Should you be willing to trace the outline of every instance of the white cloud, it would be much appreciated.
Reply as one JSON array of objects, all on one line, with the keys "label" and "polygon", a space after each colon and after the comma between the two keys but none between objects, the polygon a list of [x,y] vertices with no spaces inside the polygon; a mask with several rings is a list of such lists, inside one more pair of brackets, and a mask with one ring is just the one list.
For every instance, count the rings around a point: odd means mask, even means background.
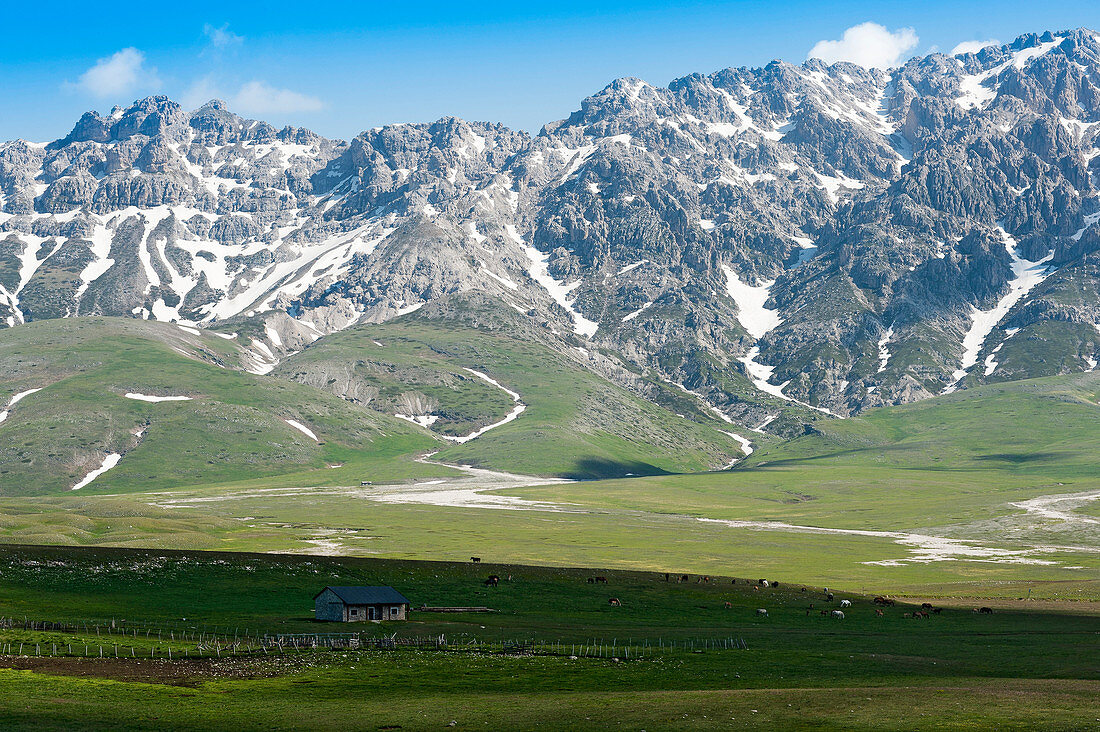
[{"label": "white cloud", "polygon": [[123,49],[106,58],[99,59],[96,64],[82,74],[76,86],[98,97],[113,97],[131,93],[139,89],[150,89],[161,85],[155,68],[145,67],[145,54],[133,47]]},{"label": "white cloud", "polygon": [[989,46],[999,46],[1000,42],[995,39],[989,39],[987,40],[973,40],[961,42],[952,49],[948,55],[952,56],[969,53],[976,53],[982,49]]},{"label": "white cloud", "polygon": [[889,68],[897,66],[905,54],[916,47],[919,40],[913,28],[903,28],[891,32],[881,25],[871,22],[866,22],[847,29],[840,40],[821,40],[812,48],[807,57],[820,59],[827,63],[846,61],[870,68]]},{"label": "white cloud", "polygon": [[232,111],[248,115],[280,114],[317,111],[323,107],[323,103],[318,98],[290,90],[274,87],[264,81],[256,80],[245,83],[235,92],[228,92],[219,86],[211,75],[197,80],[181,95],[181,103],[185,108],[194,109],[215,98],[223,99]]},{"label": "white cloud", "polygon": [[317,111],[323,107],[320,99],[287,89],[274,87],[263,81],[253,80],[243,85],[240,89],[229,101],[231,108],[247,114],[272,114]]},{"label": "white cloud", "polygon": [[204,25],[204,33],[213,47],[220,49],[240,44],[244,41],[243,37],[229,30],[227,23],[220,27],[216,27],[208,23]]},{"label": "white cloud", "polygon": [[181,105],[187,109],[196,109],[212,99],[221,98],[222,95],[212,77],[206,76],[194,81],[189,88],[182,93],[179,100]]}]

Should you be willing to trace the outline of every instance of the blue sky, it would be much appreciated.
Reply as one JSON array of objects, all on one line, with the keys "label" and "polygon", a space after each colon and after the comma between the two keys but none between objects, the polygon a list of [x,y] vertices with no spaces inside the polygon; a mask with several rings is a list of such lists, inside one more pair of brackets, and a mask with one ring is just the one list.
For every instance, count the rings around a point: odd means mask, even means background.
[{"label": "blue sky", "polygon": [[1095,0],[1036,3],[944,1],[870,2],[543,2],[308,3],[233,4],[228,2],[150,3],[124,12],[84,0],[78,3],[11,3],[5,10],[5,42],[0,45],[0,139],[50,140],[65,135],[83,110],[103,111],[151,93],[164,93],[191,107],[214,95],[227,99],[237,111],[278,124],[302,124],[328,136],[349,138],[365,128],[393,122],[428,121],[447,115],[498,122],[535,132],[543,123],[567,116],[583,98],[618,76],[636,76],[659,86],[694,71],[709,72],[729,66],[760,66],[777,57],[799,64],[815,46],[826,58],[858,55],[866,61],[949,50],[964,41],[996,39],[1006,43],[1022,33],[1085,26],[1100,29],[1100,4]]}]

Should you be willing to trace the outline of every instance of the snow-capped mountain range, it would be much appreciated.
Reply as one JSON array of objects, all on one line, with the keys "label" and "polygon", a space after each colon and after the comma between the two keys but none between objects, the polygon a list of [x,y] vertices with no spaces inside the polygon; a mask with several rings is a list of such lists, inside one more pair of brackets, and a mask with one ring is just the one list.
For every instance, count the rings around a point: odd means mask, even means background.
[{"label": "snow-capped mountain range", "polygon": [[105,116],[87,112],[67,137],[44,145],[19,140],[0,145],[0,324],[91,314],[154,318],[199,328],[248,318],[263,321],[262,336],[251,339],[256,371],[271,369],[280,356],[352,324],[383,321],[420,309],[426,317],[447,317],[455,296],[482,296],[515,311],[562,346],[630,373],[646,373],[701,395],[722,414],[751,428],[766,429],[778,410],[800,408],[844,417],[869,407],[913,401],[983,382],[1093,369],[1100,357],[1100,34],[1082,29],[1020,37],[1012,44],[954,56],[932,54],[887,71],[812,61],[689,75],[662,89],[630,78],[615,81],[535,136],[494,124],[453,119],[372,129],[347,142],[238,117],[216,100],[190,113],[165,97],[150,97]]}]

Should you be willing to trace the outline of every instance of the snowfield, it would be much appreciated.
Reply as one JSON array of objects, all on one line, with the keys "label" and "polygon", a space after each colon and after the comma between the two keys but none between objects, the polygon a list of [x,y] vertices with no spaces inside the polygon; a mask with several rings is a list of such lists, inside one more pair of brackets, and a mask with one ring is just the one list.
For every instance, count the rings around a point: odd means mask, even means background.
[{"label": "snowfield", "polygon": [[727,265],[721,265],[726,277],[727,292],[737,305],[737,319],[749,335],[758,340],[783,322],[777,310],[768,309],[765,304],[769,297],[774,281],[765,281],[754,287],[748,285]]},{"label": "snowfield", "polygon": [[127,392],[124,396],[129,399],[153,403],[177,401],[190,401],[193,397],[183,396],[159,396],[149,395],[133,392]]}]

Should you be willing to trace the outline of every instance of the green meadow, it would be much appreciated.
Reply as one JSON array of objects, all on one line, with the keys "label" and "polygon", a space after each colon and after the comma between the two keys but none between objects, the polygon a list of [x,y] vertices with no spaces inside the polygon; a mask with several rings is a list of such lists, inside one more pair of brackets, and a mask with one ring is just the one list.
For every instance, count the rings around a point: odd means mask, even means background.
[{"label": "green meadow", "polygon": [[[917,604],[900,603],[878,615],[870,597],[841,591],[829,602],[821,587],[786,582],[762,590],[752,578],[713,575],[676,583],[660,572],[256,554],[10,546],[0,550],[0,613],[37,619],[157,624],[166,630],[227,633],[348,631],[311,621],[312,597],[324,584],[392,584],[418,605],[486,605],[497,612],[450,614],[414,612],[411,621],[358,626],[366,636],[445,637],[447,650],[399,648],[387,651],[326,650],[182,661],[23,656],[0,659],[0,724],[7,728],[197,728],[205,725],[276,729],[332,727],[430,729],[456,722],[458,727],[695,729],[716,726],[810,728],[838,720],[854,729],[1020,728],[1087,729],[1094,725],[1099,621],[1096,603],[1062,603],[1056,610],[1023,602],[999,604],[991,615],[949,605],[926,619],[912,620]],[[155,641],[114,636],[0,629],[0,642],[74,645],[120,643],[146,649]],[[819,613],[838,607],[841,599],[851,602],[842,621]],[[527,642],[517,653],[486,645],[506,640]],[[481,582],[491,572],[505,579],[495,588]],[[586,581],[598,571],[608,584]],[[175,641],[177,655],[189,644]]]}]

